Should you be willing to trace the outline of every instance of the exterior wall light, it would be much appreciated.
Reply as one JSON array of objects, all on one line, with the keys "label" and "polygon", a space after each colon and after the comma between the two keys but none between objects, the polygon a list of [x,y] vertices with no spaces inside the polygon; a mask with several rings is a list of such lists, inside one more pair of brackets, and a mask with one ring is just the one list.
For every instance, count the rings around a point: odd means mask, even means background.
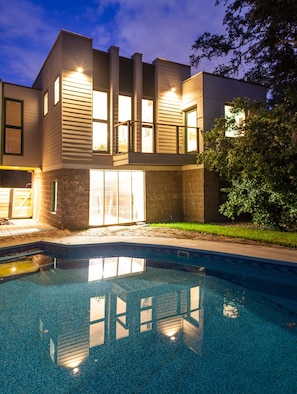
[{"label": "exterior wall light", "polygon": [[171,91],[174,92],[176,92],[176,86],[174,85],[171,86]]},{"label": "exterior wall light", "polygon": [[82,73],[83,72],[83,68],[82,67],[78,67],[77,70],[77,72]]}]

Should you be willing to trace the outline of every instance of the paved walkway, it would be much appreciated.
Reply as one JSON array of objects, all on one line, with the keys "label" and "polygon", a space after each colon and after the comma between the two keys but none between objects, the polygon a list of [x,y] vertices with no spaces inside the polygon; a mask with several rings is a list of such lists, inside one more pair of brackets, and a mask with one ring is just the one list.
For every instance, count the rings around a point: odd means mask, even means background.
[{"label": "paved walkway", "polygon": [[149,244],[177,246],[183,248],[191,248],[226,253],[249,256],[282,261],[293,262],[297,263],[297,250],[293,249],[242,243],[223,239],[214,241],[201,238],[192,239],[188,239],[163,232],[159,235],[157,229],[153,229],[146,226],[122,226],[95,228],[79,232],[71,232],[67,230],[59,230],[51,226],[37,222],[31,219],[27,220],[13,220],[10,225],[0,225],[0,247],[10,246],[41,240],[66,244],[82,244],[99,243],[128,242]]}]

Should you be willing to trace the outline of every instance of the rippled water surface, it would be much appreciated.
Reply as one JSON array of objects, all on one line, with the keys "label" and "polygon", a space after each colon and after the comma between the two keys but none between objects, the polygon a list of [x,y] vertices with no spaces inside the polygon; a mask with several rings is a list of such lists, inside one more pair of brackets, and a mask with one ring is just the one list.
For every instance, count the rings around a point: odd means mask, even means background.
[{"label": "rippled water surface", "polygon": [[52,258],[43,265],[44,256],[32,256],[41,267],[36,273],[9,280],[4,280],[0,286],[0,337],[1,341],[0,364],[1,387],[4,393],[290,393],[297,392],[297,318],[294,300],[295,287],[291,284],[280,284],[274,281],[252,281],[242,275],[236,281],[236,275],[222,274],[218,276],[210,275],[204,265],[198,266],[191,272],[164,268],[167,264],[137,257],[102,257],[78,260],[58,261]]}]

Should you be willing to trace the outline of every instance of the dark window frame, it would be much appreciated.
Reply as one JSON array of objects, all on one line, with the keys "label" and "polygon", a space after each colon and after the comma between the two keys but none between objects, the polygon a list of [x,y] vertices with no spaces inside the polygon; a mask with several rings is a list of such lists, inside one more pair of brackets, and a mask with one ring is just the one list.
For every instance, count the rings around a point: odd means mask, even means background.
[{"label": "dark window frame", "polygon": [[[4,137],[3,152],[4,154],[13,155],[19,155],[17,156],[23,155],[23,145],[24,123],[24,100],[15,99],[11,98],[6,98],[5,96],[4,101]],[[19,103],[21,104],[20,111],[21,111],[20,116],[20,126],[15,125],[7,123],[7,103],[10,102],[14,102]],[[19,147],[18,151],[11,151],[7,150],[7,145],[6,147],[8,136],[9,129],[10,130],[15,130],[20,132],[19,139]]]}]

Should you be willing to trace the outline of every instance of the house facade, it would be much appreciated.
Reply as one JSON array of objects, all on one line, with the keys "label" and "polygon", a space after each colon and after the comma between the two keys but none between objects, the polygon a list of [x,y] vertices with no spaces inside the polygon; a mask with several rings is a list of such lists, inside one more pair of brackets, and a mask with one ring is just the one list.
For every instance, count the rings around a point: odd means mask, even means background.
[{"label": "house facade", "polygon": [[265,100],[266,91],[263,87],[202,72],[192,76],[190,66],[158,58],[151,64],[143,62],[141,53],[135,53],[130,59],[120,56],[118,47],[112,47],[106,52],[93,49],[92,39],[66,31],[61,31],[32,87],[17,86],[6,82],[1,82],[0,97],[1,142],[0,159],[0,199],[4,200],[4,189],[22,187],[30,183],[31,197],[33,202],[32,217],[60,228],[78,229],[95,226],[142,222],[183,221],[206,222],[219,220],[219,186],[217,177],[202,166],[196,166],[197,152],[203,151],[203,132],[210,129],[215,119],[224,115],[225,106],[236,97],[247,97],[253,100]]}]

